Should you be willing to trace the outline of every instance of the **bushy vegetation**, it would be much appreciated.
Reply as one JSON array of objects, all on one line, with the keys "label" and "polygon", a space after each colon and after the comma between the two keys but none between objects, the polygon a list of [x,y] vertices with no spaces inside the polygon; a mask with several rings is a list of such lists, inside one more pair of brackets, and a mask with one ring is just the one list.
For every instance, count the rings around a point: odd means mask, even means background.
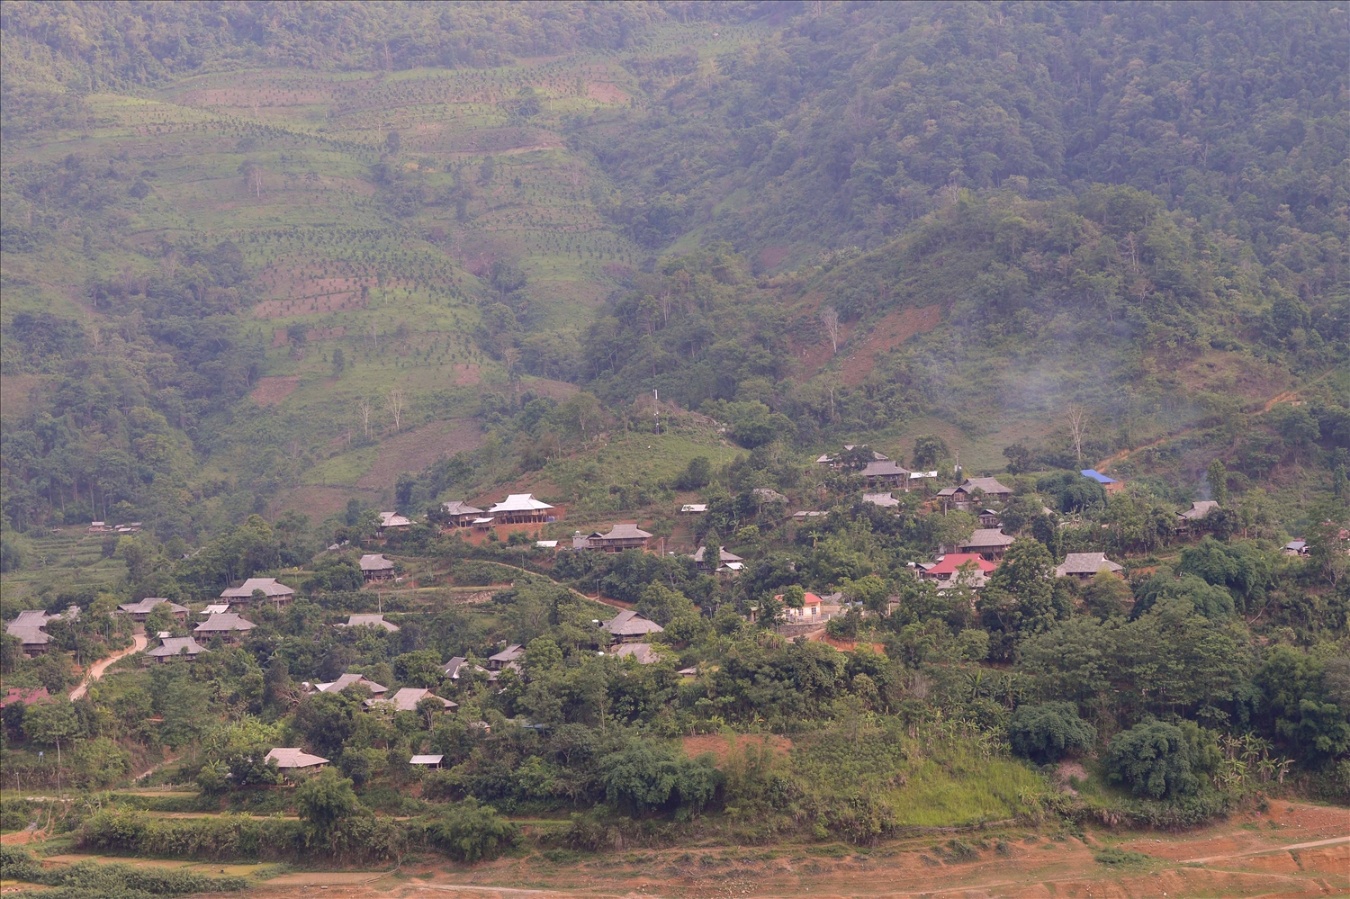
[{"label": "bushy vegetation", "polygon": [[427,826],[427,838],[430,843],[457,861],[469,863],[494,859],[515,845],[520,837],[516,826],[499,815],[490,806],[482,806],[472,799],[446,808]]},{"label": "bushy vegetation", "polygon": [[1096,741],[1096,729],[1080,719],[1075,705],[1067,702],[1049,702],[1020,706],[1009,721],[1009,736],[1013,750],[1016,754],[1042,764],[1055,762],[1070,754],[1081,753],[1090,749]]},{"label": "bushy vegetation", "polygon": [[41,863],[27,852],[16,847],[0,846],[0,878],[47,886],[42,894],[60,899],[143,899],[161,896],[179,896],[209,892],[237,892],[245,889],[247,882],[242,878],[213,877],[182,870],[163,870],[87,862],[78,864],[53,866]]}]

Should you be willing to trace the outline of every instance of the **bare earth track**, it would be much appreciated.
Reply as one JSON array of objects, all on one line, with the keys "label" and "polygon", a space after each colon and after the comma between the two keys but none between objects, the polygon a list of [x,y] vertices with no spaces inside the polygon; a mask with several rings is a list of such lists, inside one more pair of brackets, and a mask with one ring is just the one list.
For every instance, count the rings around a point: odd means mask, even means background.
[{"label": "bare earth track", "polygon": [[144,632],[134,634],[133,645],[110,656],[96,662],[91,666],[80,684],[70,692],[69,696],[72,701],[78,700],[85,695],[91,683],[101,678],[108,668],[113,664],[129,655],[143,651],[148,645],[148,638]]},{"label": "bare earth track", "polygon": [[[1350,809],[1274,801],[1266,814],[1250,814],[1185,834],[1127,834],[1090,830],[1085,841],[1071,837],[1045,838],[1028,828],[958,835],[978,851],[978,857],[956,862],[942,852],[946,834],[885,844],[867,852],[844,847],[786,846],[695,848],[605,853],[566,865],[554,865],[536,856],[504,860],[472,868],[403,864],[397,878],[372,873],[295,873],[254,889],[251,894],[279,899],[317,895],[362,899],[448,895],[477,899],[518,896],[559,897],[676,897],[680,899],[723,897],[1014,897],[1020,899],[1059,896],[1129,899],[1188,896],[1256,897],[1342,896],[1350,893]],[[1147,855],[1147,861],[1118,867],[1099,864],[1092,854],[1107,844]]]}]

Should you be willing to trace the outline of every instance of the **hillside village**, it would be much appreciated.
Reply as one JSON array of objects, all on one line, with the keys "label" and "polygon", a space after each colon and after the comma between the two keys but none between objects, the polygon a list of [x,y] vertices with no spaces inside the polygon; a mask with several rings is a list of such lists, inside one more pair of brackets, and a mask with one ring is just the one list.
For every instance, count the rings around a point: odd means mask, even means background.
[{"label": "hillside village", "polygon": [[[778,488],[748,485],[738,494],[679,492],[667,507],[623,520],[570,519],[568,497],[514,493],[442,500],[424,512],[371,511],[304,566],[259,569],[207,596],[184,586],[89,611],[24,609],[6,623],[6,680],[44,682],[6,695],[6,752],[10,782],[34,782],[51,775],[27,753],[44,738],[27,723],[61,704],[70,664],[46,665],[53,655],[89,659],[140,633],[143,648],[88,688],[91,699],[117,712],[136,665],[157,683],[218,684],[261,718],[213,726],[189,710],[160,712],[145,745],[186,754],[166,776],[196,778],[205,801],[219,775],[275,788],[303,783],[330,767],[357,784],[419,783],[422,796],[443,789],[510,808],[552,803],[544,794],[481,792],[473,773],[513,730],[545,742],[570,721],[599,727],[611,719],[638,733],[677,735],[754,719],[790,735],[836,690],[878,711],[902,705],[920,671],[969,672],[1012,679],[1001,690],[943,701],[991,703],[1001,717],[1025,705],[1038,679],[1070,676],[1069,634],[1088,625],[1122,629],[1163,627],[1146,653],[1112,678],[1117,691],[1128,682],[1140,708],[1201,704],[1234,674],[1223,656],[1160,679],[1142,669],[1233,615],[1293,623],[1290,589],[1325,592],[1325,573],[1346,568],[1350,533],[1336,528],[1287,543],[1252,519],[1245,504],[1206,500],[1171,509],[1098,470],[970,477],[948,467],[912,472],[870,447],[848,446],[805,463]],[[263,756],[252,769],[168,728],[223,727]],[[790,692],[753,698],[736,658],[753,647],[765,675]],[[609,699],[597,707],[567,684],[597,665]],[[111,786],[131,773],[114,765],[86,781]],[[1081,727],[1104,734],[1116,719],[1097,713]],[[256,672],[249,696],[229,670]],[[1236,535],[1253,528],[1277,540],[1241,541]],[[1176,575],[1158,572],[1158,559],[1180,560]],[[869,563],[846,547],[870,544]],[[1093,753],[1091,739],[1061,752]],[[821,669],[804,681],[800,664]]]},{"label": "hillside village", "polygon": [[0,889],[61,899],[138,899],[230,892],[286,897],[327,889],[359,899],[434,890],[702,896],[854,895],[889,888],[916,895],[1350,895],[1350,309],[1346,2],[1018,4],[651,0],[647,3],[27,2],[0,9]]}]

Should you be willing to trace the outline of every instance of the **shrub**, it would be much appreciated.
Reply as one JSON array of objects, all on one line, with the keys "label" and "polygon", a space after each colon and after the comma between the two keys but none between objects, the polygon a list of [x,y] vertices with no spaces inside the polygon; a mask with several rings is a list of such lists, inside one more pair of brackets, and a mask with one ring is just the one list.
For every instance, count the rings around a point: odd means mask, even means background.
[{"label": "shrub", "polygon": [[639,814],[660,810],[672,812],[681,811],[697,813],[713,801],[722,785],[722,775],[706,759],[691,760],[668,750],[662,750],[640,743],[636,743],[623,750],[609,755],[601,763],[602,777],[608,801],[617,808]]},{"label": "shrub", "polygon": [[1135,865],[1145,863],[1152,860],[1150,856],[1140,853],[1123,850],[1116,847],[1108,847],[1094,853],[1094,858],[1098,863],[1111,866],[1126,865]]},{"label": "shrub", "polygon": [[676,478],[674,485],[677,490],[686,491],[700,490],[712,481],[712,467],[709,459],[704,456],[699,456],[690,460],[684,471]]},{"label": "shrub", "polygon": [[1079,718],[1076,707],[1070,702],[1049,702],[1019,707],[1013,715],[1009,727],[1009,735],[1014,753],[1040,764],[1053,763],[1068,755],[1084,751],[1091,747],[1096,738],[1096,728]]},{"label": "shrub", "polygon": [[1203,783],[1201,774],[1214,764],[1217,751],[1211,734],[1188,722],[1180,726],[1156,721],[1142,722],[1119,734],[1111,741],[1105,761],[1109,780],[1127,786],[1137,796],[1154,799],[1173,798],[1193,795],[1199,791]]},{"label": "shrub", "polygon": [[50,867],[39,862],[28,853],[16,847],[0,846],[0,878],[38,884],[55,888],[42,891],[42,895],[54,899],[117,899],[121,897],[168,896],[243,890],[248,883],[242,878],[216,878],[185,870],[139,869],[117,864],[84,863]]},{"label": "shrub", "polygon": [[447,807],[441,815],[427,827],[428,842],[457,861],[470,863],[497,858],[518,843],[519,833],[515,825],[501,816],[491,806],[479,805],[476,800],[470,799],[462,803]]}]

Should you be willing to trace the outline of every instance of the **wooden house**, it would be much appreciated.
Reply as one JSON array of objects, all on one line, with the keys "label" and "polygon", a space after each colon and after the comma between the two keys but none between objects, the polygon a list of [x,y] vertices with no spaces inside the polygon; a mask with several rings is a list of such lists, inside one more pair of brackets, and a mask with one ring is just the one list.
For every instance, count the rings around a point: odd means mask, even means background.
[{"label": "wooden house", "polygon": [[450,525],[454,527],[468,527],[478,518],[483,516],[484,510],[462,501],[450,501],[442,504],[441,508],[443,513],[447,518]]},{"label": "wooden house", "polygon": [[464,657],[452,657],[442,668],[443,677],[452,680],[459,680],[463,674],[470,672],[482,675],[489,680],[496,680],[496,674],[476,664],[472,664]]},{"label": "wooden house", "polygon": [[227,643],[237,642],[256,626],[252,623],[235,613],[224,613],[210,616],[194,628],[194,634],[209,638],[218,638]]},{"label": "wooden house", "polygon": [[1012,490],[991,477],[966,479],[960,486],[944,488],[937,495],[944,511],[968,511],[986,499],[1005,503],[1012,495]]},{"label": "wooden house", "polygon": [[338,693],[354,687],[364,687],[374,696],[378,697],[387,693],[387,688],[359,674],[349,672],[343,674],[335,682],[312,684],[312,691],[318,693]]},{"label": "wooden house", "polygon": [[1067,553],[1064,563],[1056,567],[1055,572],[1056,577],[1069,577],[1084,581],[1090,580],[1100,572],[1118,573],[1123,570],[1123,566],[1106,558],[1105,553],[1099,552],[1090,552],[1086,553]]},{"label": "wooden house", "polygon": [[744,559],[722,547],[718,548],[716,562],[708,551],[708,547],[704,546],[699,548],[692,556],[693,561],[698,569],[706,573],[725,571],[738,572],[744,568]]},{"label": "wooden house", "polygon": [[651,644],[639,642],[621,644],[614,649],[613,656],[620,658],[632,658],[639,664],[645,665],[654,664],[662,659]]},{"label": "wooden house", "polygon": [[1193,502],[1190,509],[1177,513],[1177,522],[1175,526],[1176,532],[1180,534],[1189,533],[1193,527],[1203,522],[1211,512],[1221,510],[1219,505],[1216,501],[1206,500]]},{"label": "wooden house", "polygon": [[550,519],[549,513],[554,507],[535,498],[530,494],[516,494],[508,496],[506,500],[495,504],[487,510],[487,515],[500,524],[542,523]]},{"label": "wooden house", "polygon": [[641,642],[645,638],[651,635],[663,632],[664,628],[655,622],[649,620],[632,610],[624,610],[610,620],[603,622],[602,629],[608,633],[613,641],[617,643]]},{"label": "wooden house", "polygon": [[868,463],[859,473],[870,486],[884,486],[908,491],[909,485],[910,471],[889,460],[879,460]]},{"label": "wooden house", "polygon": [[962,542],[959,548],[961,552],[978,554],[991,561],[996,561],[1002,558],[1009,546],[1015,541],[1015,537],[1003,533],[1000,528],[986,528],[975,530],[968,539]]},{"label": "wooden house", "polygon": [[19,639],[23,653],[30,658],[42,655],[47,652],[52,638],[45,630],[47,623],[61,616],[49,615],[43,610],[24,610],[6,625],[6,633]]},{"label": "wooden house", "polygon": [[394,578],[394,563],[382,554],[365,554],[360,557],[359,564],[365,583],[385,581]]},{"label": "wooden house", "polygon": [[866,451],[871,458],[867,461],[875,462],[890,461],[888,456],[868,448],[845,444],[841,453],[835,455],[823,454],[815,460],[816,464],[825,465],[835,469],[842,468],[849,460],[850,455],[854,456],[858,455],[858,451]]},{"label": "wooden house", "polygon": [[458,704],[438,696],[423,688],[404,687],[398,690],[392,697],[388,696],[372,698],[365,701],[364,705],[367,710],[376,711],[416,711],[418,706],[423,700],[431,699],[436,701],[441,711],[451,711],[458,708]]},{"label": "wooden house", "polygon": [[189,614],[189,609],[165,598],[149,597],[134,603],[127,603],[119,605],[119,612],[127,615],[135,622],[144,623],[155,607],[162,603],[167,603],[176,621],[181,625],[185,625]]},{"label": "wooden house", "polygon": [[278,769],[285,773],[289,773],[302,770],[320,770],[329,764],[329,760],[306,752],[296,747],[272,748],[265,757],[265,761],[275,763]]},{"label": "wooden house", "polygon": [[413,523],[410,519],[396,512],[379,512],[380,519],[377,529],[377,535],[385,535],[392,531],[402,531],[411,527]]},{"label": "wooden house", "polygon": [[586,548],[615,553],[630,549],[646,549],[653,535],[637,527],[636,524],[621,523],[613,525],[608,533],[593,533],[586,538]]},{"label": "wooden house", "polygon": [[295,591],[273,578],[248,578],[241,586],[227,589],[220,594],[220,598],[231,604],[248,603],[254,601],[254,592],[261,592],[266,600],[279,607],[289,605],[293,600]]},{"label": "wooden house", "polygon": [[163,664],[175,659],[184,658],[192,662],[200,655],[210,651],[198,643],[192,636],[187,637],[163,637],[161,645],[147,652],[146,657],[158,663]]},{"label": "wooden house", "polygon": [[519,662],[524,654],[524,647],[520,644],[511,644],[505,650],[487,658],[488,668],[495,671],[500,671],[512,666],[519,667]]}]

